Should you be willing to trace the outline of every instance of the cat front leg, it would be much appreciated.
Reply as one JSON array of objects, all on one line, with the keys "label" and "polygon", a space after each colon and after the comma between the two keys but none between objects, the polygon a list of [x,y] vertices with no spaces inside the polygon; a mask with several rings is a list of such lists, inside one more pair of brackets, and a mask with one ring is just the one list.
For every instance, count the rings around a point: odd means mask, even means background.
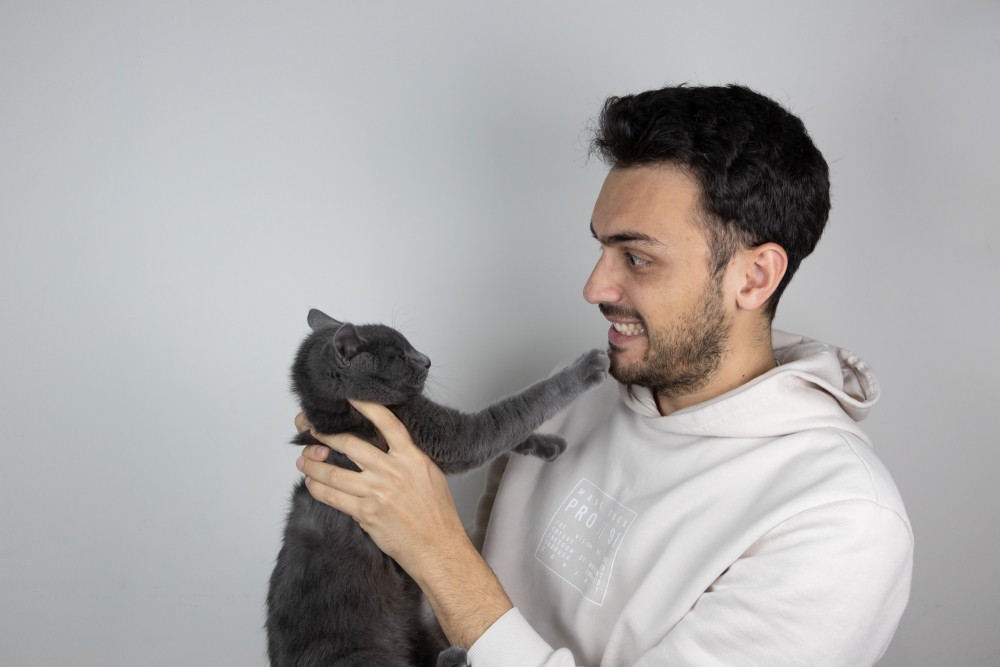
[{"label": "cat front leg", "polygon": [[468,667],[467,650],[457,646],[452,646],[439,654],[436,667]]},{"label": "cat front leg", "polygon": [[610,365],[609,357],[604,350],[594,349],[582,355],[571,364],[543,380],[537,382],[512,398],[522,396],[532,401],[533,406],[544,416],[543,421],[548,419],[567,406],[579,396],[603,384],[607,376]]},{"label": "cat front leg", "polygon": [[[480,466],[526,441],[534,430],[581,395],[603,383],[611,363],[605,351],[595,349],[583,355],[572,364],[549,377],[532,385],[519,393],[504,399],[475,414],[462,416],[465,435],[463,447],[454,447],[454,441],[443,437],[439,442],[453,445],[439,447],[427,452],[438,464],[445,473],[463,472]],[[553,443],[539,440],[527,445],[525,449],[544,444],[549,452]]]}]

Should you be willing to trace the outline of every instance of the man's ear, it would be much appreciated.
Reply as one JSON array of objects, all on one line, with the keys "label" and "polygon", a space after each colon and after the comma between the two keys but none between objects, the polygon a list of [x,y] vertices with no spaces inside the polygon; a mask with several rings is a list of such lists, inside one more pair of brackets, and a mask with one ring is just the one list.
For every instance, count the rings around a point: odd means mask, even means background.
[{"label": "man's ear", "polygon": [[341,326],[342,323],[330,317],[323,312],[316,309],[311,309],[308,314],[307,321],[310,327],[313,331],[317,331],[321,329]]},{"label": "man's ear", "polygon": [[766,243],[745,251],[744,261],[739,263],[745,267],[742,278],[742,283],[737,294],[737,304],[741,310],[754,311],[761,307],[776,290],[785,274],[788,264],[787,254],[781,246],[774,243]]},{"label": "man's ear", "polygon": [[352,358],[357,355],[360,347],[365,342],[359,335],[355,327],[350,322],[342,325],[334,336],[333,342],[336,352],[337,361],[344,366],[349,366]]}]

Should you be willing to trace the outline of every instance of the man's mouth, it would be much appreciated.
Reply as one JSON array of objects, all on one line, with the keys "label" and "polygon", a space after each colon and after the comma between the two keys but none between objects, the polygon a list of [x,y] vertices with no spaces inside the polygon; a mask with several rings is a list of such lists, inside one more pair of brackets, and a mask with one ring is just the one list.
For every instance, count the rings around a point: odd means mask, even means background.
[{"label": "man's mouth", "polygon": [[633,336],[640,335],[645,333],[645,329],[641,323],[627,323],[629,324],[614,322],[612,320],[612,325],[617,332],[626,336]]},{"label": "man's mouth", "polygon": [[637,311],[620,305],[604,303],[598,304],[599,309],[606,319],[610,321],[616,331],[620,334],[627,336],[634,336],[644,334],[645,330]]}]

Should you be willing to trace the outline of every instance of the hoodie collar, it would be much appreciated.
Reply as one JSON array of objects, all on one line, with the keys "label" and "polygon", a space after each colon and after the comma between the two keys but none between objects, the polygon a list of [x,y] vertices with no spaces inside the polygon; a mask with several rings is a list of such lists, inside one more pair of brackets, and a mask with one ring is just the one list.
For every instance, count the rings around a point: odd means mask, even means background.
[{"label": "hoodie collar", "polygon": [[647,426],[656,430],[673,433],[720,437],[778,437],[816,428],[834,428],[852,433],[871,446],[870,440],[857,424],[867,416],[880,394],[877,378],[869,365],[851,352],[801,336],[772,330],[772,344],[778,367],[725,394],[666,416],[660,415],[649,388],[619,385],[621,397],[626,406],[639,415]]}]

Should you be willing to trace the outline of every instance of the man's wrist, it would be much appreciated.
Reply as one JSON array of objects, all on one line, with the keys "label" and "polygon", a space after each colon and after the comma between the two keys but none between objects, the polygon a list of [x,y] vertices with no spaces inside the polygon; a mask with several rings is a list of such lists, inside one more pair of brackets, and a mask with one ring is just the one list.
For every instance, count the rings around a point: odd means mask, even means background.
[{"label": "man's wrist", "polygon": [[426,565],[415,579],[427,598],[450,642],[468,649],[495,621],[512,608],[512,604],[492,570],[464,533],[438,551],[437,557]]}]

